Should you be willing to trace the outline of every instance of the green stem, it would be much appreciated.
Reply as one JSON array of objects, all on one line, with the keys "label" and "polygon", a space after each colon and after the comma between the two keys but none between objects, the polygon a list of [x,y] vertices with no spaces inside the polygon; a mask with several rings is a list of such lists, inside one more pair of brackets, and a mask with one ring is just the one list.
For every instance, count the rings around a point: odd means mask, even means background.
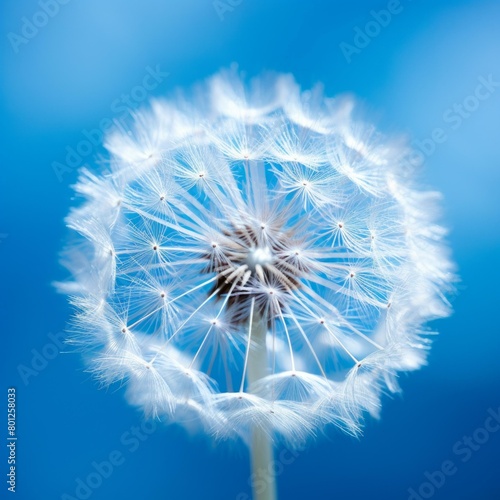
[{"label": "green stem", "polygon": [[[275,478],[273,468],[273,446],[269,436],[265,431],[258,427],[254,427],[252,431],[251,444],[251,458],[253,477],[252,486],[254,500],[276,500],[277,498]],[[251,339],[251,343],[248,355],[247,378],[249,385],[258,380],[268,375],[266,339],[267,331],[266,323],[258,313],[253,318],[250,330]]]}]

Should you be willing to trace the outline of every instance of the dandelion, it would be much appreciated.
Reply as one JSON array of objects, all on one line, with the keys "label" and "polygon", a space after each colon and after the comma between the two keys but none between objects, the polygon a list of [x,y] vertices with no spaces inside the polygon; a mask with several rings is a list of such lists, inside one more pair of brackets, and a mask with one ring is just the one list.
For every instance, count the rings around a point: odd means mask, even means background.
[{"label": "dandelion", "polygon": [[[356,436],[366,412],[378,416],[382,393],[398,391],[397,373],[423,366],[430,343],[426,322],[450,314],[445,294],[452,279],[452,269],[442,242],[445,231],[434,222],[438,194],[418,191],[402,160],[406,151],[354,117],[352,101],[325,99],[317,88],[303,93],[289,76],[262,78],[246,89],[233,71],[215,75],[199,93],[170,102],[153,102],[151,109],[137,114],[130,134],[114,133],[106,142],[111,157],[98,176],[83,169],[75,189],[86,201],[68,216],[68,226],[80,235],[67,250],[65,260],[74,280],[60,285],[76,308],[72,341],[87,354],[91,371],[104,384],[119,382],[126,386],[129,401],[154,417],[192,427],[195,423],[217,438],[241,437],[251,448],[254,471],[268,471],[274,442],[281,440],[292,446],[300,445],[328,423]],[[267,476],[265,491],[255,491],[256,499],[275,499],[274,479]]]}]

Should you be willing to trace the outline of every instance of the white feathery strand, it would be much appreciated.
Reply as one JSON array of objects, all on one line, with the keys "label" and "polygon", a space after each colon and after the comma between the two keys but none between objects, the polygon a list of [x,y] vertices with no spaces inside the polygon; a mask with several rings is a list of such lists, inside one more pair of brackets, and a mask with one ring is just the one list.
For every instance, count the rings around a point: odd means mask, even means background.
[{"label": "white feathery strand", "polygon": [[[199,348],[193,358],[188,368],[191,369],[202,349],[207,339],[215,324],[212,321],[212,323],[204,337],[201,343]],[[220,309],[216,316],[214,321],[217,321],[221,315],[233,291],[235,286],[237,285],[238,281],[234,281],[234,282],[229,292],[226,296]]]},{"label": "white feathery strand", "polygon": [[347,348],[340,340],[330,328],[328,325],[326,321],[323,324],[323,326],[335,340],[342,348],[354,362],[357,366],[359,363],[359,361]]},{"label": "white feathery strand", "polygon": [[294,372],[296,371],[295,366],[294,354],[293,351],[292,344],[290,336],[287,325],[282,313],[281,307],[277,303],[277,308],[279,312],[279,316],[282,322],[286,336],[290,353],[291,367],[292,371]]},{"label": "white feathery strand", "polygon": [[[182,329],[195,315],[198,311],[202,309],[214,296],[216,296],[220,289],[216,289],[213,293],[206,298],[182,323],[160,348],[164,349],[172,340]],[[159,349],[150,362],[152,365],[157,358],[157,357],[161,351]]]},{"label": "white feathery strand", "polygon": [[287,308],[287,313],[292,319],[296,325],[302,336],[304,340],[311,352],[321,373],[326,380],[327,378],[325,372],[321,363],[317,356],[317,355],[310,341],[292,310],[291,308]]},{"label": "white feathery strand", "polygon": [[249,353],[250,349],[252,333],[253,320],[255,307],[255,298],[252,298],[251,302],[249,318],[248,325],[248,338],[246,346],[245,357],[243,369],[242,377],[240,385],[240,392],[243,392],[243,389],[247,370]]}]

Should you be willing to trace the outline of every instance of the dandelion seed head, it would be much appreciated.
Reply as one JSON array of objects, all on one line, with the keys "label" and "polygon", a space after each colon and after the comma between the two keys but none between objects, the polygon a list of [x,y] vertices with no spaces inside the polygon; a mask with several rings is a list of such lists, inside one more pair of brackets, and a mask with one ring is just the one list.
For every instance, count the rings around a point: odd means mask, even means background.
[{"label": "dandelion seed head", "polygon": [[[319,427],[331,423],[352,434],[358,434],[363,413],[379,414],[381,394],[398,390],[396,379],[399,371],[414,370],[424,364],[428,347],[426,322],[450,314],[445,296],[454,277],[443,239],[446,233],[435,221],[437,194],[419,191],[403,165],[404,150],[355,117],[352,100],[324,98],[318,88],[303,93],[290,76],[265,77],[247,87],[234,72],[221,72],[206,83],[202,100],[188,95],[173,102],[155,101],[149,110],[138,112],[130,134],[115,132],[105,142],[111,159],[98,175],[83,169],[75,189],[85,200],[67,216],[68,225],[79,237],[65,252],[65,263],[72,274],[72,282],[60,284],[76,308],[72,342],[88,354],[90,367],[101,383],[125,383],[129,401],[151,415],[191,427],[195,420],[214,436],[247,438],[252,425],[294,444],[316,433]],[[256,379],[252,360],[259,351],[265,353]],[[259,323],[264,330],[262,339],[257,333]]]}]

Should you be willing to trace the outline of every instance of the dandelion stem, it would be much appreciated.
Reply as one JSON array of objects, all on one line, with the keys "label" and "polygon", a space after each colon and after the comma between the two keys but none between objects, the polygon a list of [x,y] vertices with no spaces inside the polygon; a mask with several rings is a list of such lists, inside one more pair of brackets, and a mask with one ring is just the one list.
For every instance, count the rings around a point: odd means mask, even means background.
[{"label": "dandelion stem", "polygon": [[[254,500],[277,500],[275,479],[272,466],[273,458],[273,448],[270,437],[266,431],[260,427],[254,426],[251,438],[251,458],[253,477],[252,483]],[[252,342],[249,347],[247,373],[248,382],[250,386],[256,381],[268,375],[267,368],[267,355],[266,340],[267,328],[266,321],[256,311],[251,321],[250,329]]]}]

